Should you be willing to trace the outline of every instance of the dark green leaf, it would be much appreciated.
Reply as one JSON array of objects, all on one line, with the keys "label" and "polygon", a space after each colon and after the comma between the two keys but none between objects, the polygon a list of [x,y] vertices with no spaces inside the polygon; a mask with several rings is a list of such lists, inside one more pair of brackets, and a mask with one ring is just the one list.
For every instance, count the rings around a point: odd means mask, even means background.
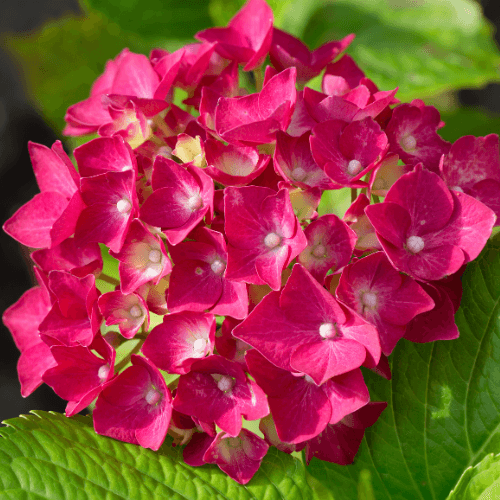
[{"label": "dark green leaf", "polygon": [[312,491],[306,481],[304,466],[300,461],[272,448],[264,459],[260,469],[247,486],[241,486],[212,465],[192,469],[183,463],[181,451],[166,444],[156,453],[140,447],[97,435],[93,430],[91,418],[78,416],[69,419],[59,414],[37,411],[30,415],[5,421],[8,426],[0,430],[0,500],[38,499],[63,500],[145,500],[178,500],[182,499],[199,500],[225,499],[232,500],[312,499]]},{"label": "dark green leaf", "polygon": [[165,39],[176,38],[189,39],[197,32],[211,26],[211,19],[209,15],[207,0],[150,0],[146,2],[142,0],[86,0],[91,7],[103,13],[119,25],[124,30],[141,35],[145,39]]},{"label": "dark green leaf", "polygon": [[332,490],[336,500],[351,500],[357,498],[358,480],[365,470],[370,472],[376,500],[409,500],[445,499],[465,469],[478,463],[486,454],[500,451],[500,242],[495,238],[487,246],[479,258],[468,266],[463,278],[464,294],[456,319],[461,335],[458,340],[419,344],[401,341],[391,356],[393,377],[390,382],[367,372],[365,376],[374,400],[388,401],[388,406],[377,423],[367,431],[354,465],[343,467],[313,459],[307,470]]},{"label": "dark green leaf", "polygon": [[399,87],[398,97],[403,101],[434,95],[452,89],[481,86],[490,81],[499,79],[498,67],[500,60],[500,54],[492,38],[493,30],[482,15],[479,5],[471,0],[444,1],[440,0],[413,1],[407,0],[338,0],[334,2],[323,3],[308,22],[303,38],[312,48],[332,39],[338,39],[350,33],[355,33],[357,37],[347,51],[367,74],[383,91]]}]

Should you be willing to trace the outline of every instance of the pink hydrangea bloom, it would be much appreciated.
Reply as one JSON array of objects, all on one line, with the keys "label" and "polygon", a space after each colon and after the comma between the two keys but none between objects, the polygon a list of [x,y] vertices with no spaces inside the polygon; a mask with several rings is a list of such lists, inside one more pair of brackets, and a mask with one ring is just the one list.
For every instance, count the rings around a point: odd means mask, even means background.
[{"label": "pink hydrangea bloom", "polygon": [[257,284],[267,284],[274,290],[279,290],[281,286],[281,272],[305,247],[308,242],[293,211],[287,190],[283,189],[277,193],[268,188],[249,186],[238,188],[225,188],[225,230],[228,243],[228,260],[226,274],[227,279]]},{"label": "pink hydrangea bloom", "polygon": [[93,414],[94,426],[96,433],[155,450],[159,449],[165,438],[170,421],[172,410],[172,400],[170,390],[166,385],[162,375],[154,365],[146,359],[140,356],[133,355],[131,359],[132,365],[108,383],[99,394]]}]

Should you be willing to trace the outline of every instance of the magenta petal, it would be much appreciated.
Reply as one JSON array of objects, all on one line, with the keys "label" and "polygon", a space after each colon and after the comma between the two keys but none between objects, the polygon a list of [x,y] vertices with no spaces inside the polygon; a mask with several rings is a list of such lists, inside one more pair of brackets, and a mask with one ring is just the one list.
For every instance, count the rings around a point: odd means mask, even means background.
[{"label": "magenta petal", "polygon": [[224,433],[219,433],[205,453],[203,458],[205,462],[218,464],[219,468],[240,484],[245,484],[249,482],[260,466],[262,460],[266,454],[269,447],[267,443],[259,437],[246,429],[242,429],[240,433],[237,437],[231,437]]},{"label": "magenta petal", "polygon": [[61,141],[56,141],[52,150],[40,144],[29,142],[28,146],[33,169],[41,192],[50,191],[54,191],[59,193],[69,199],[77,189],[77,185],[75,181],[78,177],[72,164],[62,148]]},{"label": "magenta petal", "polygon": [[94,426],[97,433],[155,450],[159,449],[166,435],[170,421],[172,410],[172,401],[170,391],[166,385],[160,372],[145,358],[138,356],[132,356],[132,365],[110,382],[99,395],[93,414]]},{"label": "magenta petal", "polygon": [[362,375],[361,370],[357,369],[333,378],[321,386],[331,403],[332,407],[332,415],[329,423],[333,425],[349,414],[365,406],[370,401],[370,396]]},{"label": "magenta petal", "polygon": [[80,175],[87,177],[104,173],[110,171],[138,170],[135,157],[130,147],[119,135],[111,137],[106,137],[98,138],[88,142],[74,150],[74,155],[78,165]]},{"label": "magenta petal", "polygon": [[351,339],[339,339],[337,340],[328,340],[299,346],[291,355],[290,364],[295,371],[306,373],[319,385],[323,384],[329,379],[360,367],[366,359],[366,351],[363,345]]},{"label": "magenta petal", "polygon": [[212,353],[215,339],[215,319],[213,315],[193,312],[182,312],[165,315],[161,324],[152,329],[143,345],[141,351],[159,368],[170,373],[184,374],[188,372],[193,362],[198,359]]},{"label": "magenta petal", "polygon": [[66,197],[56,192],[46,191],[36,195],[29,202],[24,205],[9,219],[5,223],[3,227],[4,231],[12,237],[24,245],[34,248],[47,248],[51,246],[51,239],[50,232],[54,224],[59,218],[64,211],[68,204]]},{"label": "magenta petal", "polygon": [[216,304],[222,293],[223,285],[221,276],[215,274],[212,270],[210,264],[197,260],[186,260],[174,265],[170,280],[167,301],[168,308],[172,312],[178,312],[184,310],[197,311],[201,312],[210,308]]},{"label": "magenta petal", "polygon": [[40,340],[38,343],[33,345],[22,352],[17,364],[17,368],[19,379],[21,386],[21,395],[26,398],[43,383],[42,377],[45,372],[56,364],[48,346]]}]

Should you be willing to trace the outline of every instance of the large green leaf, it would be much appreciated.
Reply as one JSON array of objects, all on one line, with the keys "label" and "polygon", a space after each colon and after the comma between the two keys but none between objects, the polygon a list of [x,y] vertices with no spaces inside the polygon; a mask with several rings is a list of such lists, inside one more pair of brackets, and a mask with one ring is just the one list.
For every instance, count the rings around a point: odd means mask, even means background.
[{"label": "large green leaf", "polygon": [[144,39],[173,38],[189,39],[197,32],[211,26],[211,19],[209,15],[207,0],[149,0],[145,2],[141,0],[85,0],[91,7],[103,13],[119,25],[124,30],[141,35]]},{"label": "large green leaf", "polygon": [[500,497],[500,455],[495,456],[491,454],[485,457],[479,464],[466,470],[460,479],[457,485],[446,500],[491,500]]},{"label": "large green leaf", "polygon": [[400,342],[392,355],[393,379],[388,382],[368,372],[365,377],[373,399],[388,401],[388,406],[377,423],[367,431],[354,464],[343,467],[313,459],[309,467],[309,472],[334,492],[335,500],[351,500],[356,497],[358,479],[365,469],[370,471],[376,500],[445,499],[465,469],[478,463],[486,454],[500,451],[500,242],[489,243],[479,258],[468,266],[463,278],[464,294],[456,319],[461,334],[458,340],[416,344],[404,341]]},{"label": "large green leaf", "polygon": [[492,80],[499,80],[498,66],[500,61],[500,54],[493,40],[493,30],[483,16],[478,4],[471,0],[428,0],[424,1],[404,0],[337,0],[333,2],[324,2],[310,19],[302,37],[313,48],[331,39],[336,39],[353,32],[357,36],[348,51],[367,74],[383,91],[399,86],[398,97],[403,101],[434,95],[452,89],[481,86]]},{"label": "large green leaf", "polygon": [[232,500],[260,499],[271,500],[278,499],[295,500],[312,498],[312,491],[306,482],[304,467],[300,461],[274,449],[269,451],[256,475],[246,486],[241,486],[212,465],[195,468],[183,464],[180,450],[165,444],[158,453],[95,434],[90,418],[78,416],[68,419],[62,415],[37,411],[30,415],[5,421],[8,427],[0,429],[0,486],[0,500],[42,499],[59,500],[116,500],[120,499],[135,500],[178,500],[182,499],[199,500],[227,499]]}]

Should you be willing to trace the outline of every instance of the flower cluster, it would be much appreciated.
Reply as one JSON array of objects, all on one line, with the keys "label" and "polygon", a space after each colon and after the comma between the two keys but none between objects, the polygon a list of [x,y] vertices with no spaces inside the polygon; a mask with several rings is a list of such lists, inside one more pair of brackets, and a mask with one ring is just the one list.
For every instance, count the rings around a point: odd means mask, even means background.
[{"label": "flower cluster", "polygon": [[[123,50],[94,83],[89,98],[68,108],[65,134],[76,136],[94,133],[100,135],[75,149],[76,169],[58,141],[50,148],[37,144],[28,145],[40,192],[5,223],[5,231],[32,251],[38,285],[27,292],[2,316],[22,354],[17,367],[24,397],[44,382],[68,402],[66,414],[72,416],[95,401],[93,421],[97,433],[158,450],[169,432],[184,449],[184,460],[193,466],[214,463],[239,483],[249,482],[271,444],[288,453],[304,449],[307,462],[313,457],[342,464],[352,463],[366,428],[374,423],[387,404],[371,401],[360,367],[391,378],[387,357],[401,338],[422,342],[457,338],[454,314],[460,302],[460,272],[483,248],[500,213],[500,169],[498,136],[463,137],[451,145],[437,134],[442,125],[438,111],[419,100],[400,105],[395,90],[380,91],[348,55],[342,55],[354,35],[324,45],[312,52],[298,39],[273,27],[273,13],[264,0],[250,0],[225,28],[210,28],[195,35],[199,41],[172,53],[156,48],[148,57]],[[324,190],[351,188],[354,201],[342,219],[330,213],[319,217],[317,211]],[[104,274],[100,243],[118,263],[119,281]],[[248,430],[242,421],[259,420],[263,438]],[[239,82],[252,75],[258,92],[248,93]],[[322,93],[305,86],[322,72]],[[177,88],[188,94],[181,107],[172,104]],[[103,294],[103,282],[112,282],[116,288]]]}]

